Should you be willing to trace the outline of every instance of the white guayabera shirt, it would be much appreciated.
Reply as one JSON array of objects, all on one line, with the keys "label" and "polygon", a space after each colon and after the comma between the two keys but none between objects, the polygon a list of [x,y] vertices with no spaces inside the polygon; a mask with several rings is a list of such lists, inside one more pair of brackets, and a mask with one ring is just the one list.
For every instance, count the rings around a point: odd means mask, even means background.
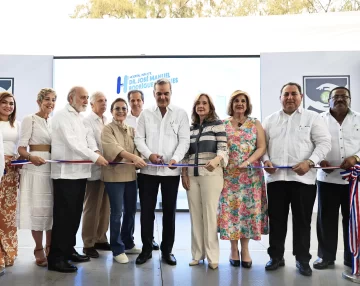
[{"label": "white guayabera shirt", "polygon": [[[315,165],[322,161],[331,149],[331,137],[327,127],[320,115],[313,111],[305,110],[300,107],[293,114],[289,115],[282,110],[276,112],[265,118],[263,125],[265,131],[267,147],[267,151],[263,157],[263,161],[270,160],[274,166],[293,166],[305,160],[309,159],[315,163]],[[277,169],[274,174],[267,174],[267,183],[278,181],[295,181],[307,184],[315,184],[316,174],[316,169],[310,169],[305,175],[300,176],[290,169]]]}]

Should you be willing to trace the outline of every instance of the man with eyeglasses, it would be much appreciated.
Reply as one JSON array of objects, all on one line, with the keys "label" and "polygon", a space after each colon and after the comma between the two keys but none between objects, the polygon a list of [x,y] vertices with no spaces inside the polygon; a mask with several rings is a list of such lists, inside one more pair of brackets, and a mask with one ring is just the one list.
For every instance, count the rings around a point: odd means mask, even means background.
[{"label": "man with eyeglasses", "polygon": [[[51,170],[51,176],[53,184],[54,199],[53,218],[53,223],[50,252],[48,258],[48,269],[60,272],[76,272],[78,268],[67,261],[78,262],[85,262],[90,260],[89,256],[79,254],[75,249],[76,241],[76,236],[79,226],[83,209],[83,205],[87,179],[91,177],[91,164],[62,163],[52,163]],[[88,103],[88,93],[84,87],[76,86],[70,90],[67,97],[68,103],[64,108],[56,113],[52,120],[51,149],[51,160],[62,160],[77,161],[90,160],[100,166],[107,166],[108,162],[101,156],[91,129],[86,128],[83,122],[83,118],[80,113],[86,111]]]},{"label": "man with eyeglasses", "polygon": [[329,110],[321,114],[331,134],[332,139],[331,142],[332,146],[331,150],[320,164],[321,167],[336,166],[340,166],[341,169],[332,170],[328,169],[318,170],[317,176],[318,198],[317,232],[318,242],[318,258],[313,265],[315,269],[326,269],[329,265],[333,265],[336,258],[338,235],[338,229],[339,207],[341,207],[343,232],[344,254],[344,265],[352,267],[352,256],[349,247],[349,225],[350,203],[348,182],[342,179],[340,172],[349,168],[360,162],[359,158],[360,154],[360,114],[350,109],[351,99],[350,90],[345,87],[336,87],[329,93]]},{"label": "man with eyeglasses", "polygon": [[171,84],[169,80],[165,79],[160,79],[155,82],[153,92],[157,106],[147,109],[142,112],[138,121],[135,136],[135,143],[139,152],[153,164],[169,164],[169,167],[163,167],[149,166],[141,169],[138,179],[141,210],[141,234],[143,245],[142,251],[136,260],[136,264],[142,264],[152,257],[153,244],[152,246],[156,203],[159,185],[161,184],[163,216],[163,223],[162,242],[160,248],[162,252],[162,258],[168,265],[176,265],[176,260],[173,254],[171,254],[175,237],[175,219],[176,203],[180,178],[180,168],[173,167],[171,166],[182,160],[188,150],[190,143],[190,131],[188,115],[183,109],[170,104],[172,93]]},{"label": "man with eyeglasses", "polygon": [[[132,127],[136,130],[137,123],[141,113],[143,110],[144,99],[144,95],[142,91],[140,90],[130,90],[127,95],[129,106],[130,104],[130,110],[127,116],[126,120],[126,124],[127,124]],[[153,250],[159,250],[159,245],[155,242],[154,237],[152,242],[153,248]],[[141,171],[137,170],[137,174]],[[138,183],[139,181],[139,176],[137,179]]]},{"label": "man with eyeglasses", "polygon": [[[305,276],[312,276],[312,271],[309,264],[311,257],[310,251],[311,220],[316,194],[316,170],[311,168],[323,160],[331,148],[331,141],[330,134],[319,114],[313,111],[303,109],[301,105],[302,99],[301,88],[299,84],[291,82],[286,84],[281,88],[280,99],[282,106],[282,110],[275,112],[266,118],[263,123],[266,136],[267,151],[263,158],[264,166],[270,168],[266,169],[267,177],[268,211],[270,228],[268,253],[271,259],[265,266],[265,270],[275,270],[280,266],[285,266],[284,255],[289,207],[291,204],[293,224],[293,254],[296,258],[296,266],[301,274]],[[278,166],[289,166],[292,168],[275,168]]]}]

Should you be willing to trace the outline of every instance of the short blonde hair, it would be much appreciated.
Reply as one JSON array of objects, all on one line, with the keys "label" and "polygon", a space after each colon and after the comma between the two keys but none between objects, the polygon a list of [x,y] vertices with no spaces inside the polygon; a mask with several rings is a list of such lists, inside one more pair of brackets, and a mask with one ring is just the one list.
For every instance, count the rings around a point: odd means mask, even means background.
[{"label": "short blonde hair", "polygon": [[46,96],[51,93],[53,93],[55,95],[55,99],[57,98],[57,94],[56,94],[55,90],[54,90],[51,88],[42,88],[39,92],[37,96],[37,101],[39,101],[41,103]]},{"label": "short blonde hair", "polygon": [[244,91],[240,90],[237,90],[233,92],[230,98],[227,109],[227,113],[229,116],[233,116],[234,113],[233,108],[233,103],[236,98],[241,95],[245,96],[246,102],[247,103],[246,110],[244,115],[247,116],[249,116],[252,112],[252,106],[250,97],[248,93]]}]

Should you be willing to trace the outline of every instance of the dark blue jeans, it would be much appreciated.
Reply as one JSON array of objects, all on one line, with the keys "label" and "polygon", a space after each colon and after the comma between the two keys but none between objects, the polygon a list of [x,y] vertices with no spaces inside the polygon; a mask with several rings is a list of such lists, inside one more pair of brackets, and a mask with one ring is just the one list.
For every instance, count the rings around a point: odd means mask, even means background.
[{"label": "dark blue jeans", "polygon": [[[105,189],[108,194],[110,203],[110,244],[114,257],[125,252],[125,249],[130,249],[135,246],[133,237],[135,221],[137,194],[137,185],[136,180],[129,182],[105,182]],[[124,214],[122,226],[121,221],[122,213]]]}]

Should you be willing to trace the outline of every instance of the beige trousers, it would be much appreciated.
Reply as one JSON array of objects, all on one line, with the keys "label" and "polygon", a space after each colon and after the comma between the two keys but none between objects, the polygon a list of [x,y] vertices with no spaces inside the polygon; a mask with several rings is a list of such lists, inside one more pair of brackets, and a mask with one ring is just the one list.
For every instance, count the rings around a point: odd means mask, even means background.
[{"label": "beige trousers", "polygon": [[82,226],[82,237],[84,245],[84,248],[94,247],[94,243],[103,243],[108,242],[107,238],[106,233],[109,227],[110,213],[110,208],[109,199],[104,187],[104,183],[100,179],[95,181],[87,181],[85,196],[84,201],[83,215]]},{"label": "beige trousers", "polygon": [[206,257],[210,263],[219,263],[219,244],[217,232],[217,211],[219,199],[223,186],[223,176],[190,176],[190,189],[187,193],[191,222],[191,242],[192,258],[196,260],[201,260]]}]

